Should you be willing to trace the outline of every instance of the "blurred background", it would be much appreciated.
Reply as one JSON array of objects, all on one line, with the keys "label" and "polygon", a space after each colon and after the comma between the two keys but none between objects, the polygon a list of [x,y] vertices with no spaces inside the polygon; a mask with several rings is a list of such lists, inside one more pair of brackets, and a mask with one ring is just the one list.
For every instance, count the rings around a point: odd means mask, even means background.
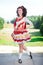
[{"label": "blurred background", "polygon": [[[26,44],[24,45],[29,46],[43,46],[43,0],[0,0],[0,45],[10,45],[17,46],[19,45],[15,44],[11,36],[12,31],[14,30],[13,25],[14,22],[16,17],[17,17],[16,11],[18,7],[24,5],[22,6],[26,7],[27,11],[27,18],[33,23],[33,27],[31,27],[29,33],[30,31],[31,37],[31,41],[30,42],[26,42]],[[28,24],[27,25],[28,27]]]}]

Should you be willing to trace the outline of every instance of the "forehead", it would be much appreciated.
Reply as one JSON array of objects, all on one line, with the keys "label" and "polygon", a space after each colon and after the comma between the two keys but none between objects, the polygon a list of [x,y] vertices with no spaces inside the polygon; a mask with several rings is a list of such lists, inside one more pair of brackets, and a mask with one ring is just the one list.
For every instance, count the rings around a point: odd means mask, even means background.
[{"label": "forehead", "polygon": [[22,8],[18,8],[18,10],[22,10]]}]

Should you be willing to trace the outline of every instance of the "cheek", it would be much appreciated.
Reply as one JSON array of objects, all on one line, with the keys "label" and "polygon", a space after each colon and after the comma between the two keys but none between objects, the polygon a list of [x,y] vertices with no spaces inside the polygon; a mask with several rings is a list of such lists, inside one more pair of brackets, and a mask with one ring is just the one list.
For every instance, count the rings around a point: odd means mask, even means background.
[{"label": "cheek", "polygon": [[22,10],[17,12],[20,14],[24,13],[23,12]]},{"label": "cheek", "polygon": [[20,12],[23,13],[22,9]]},{"label": "cheek", "polygon": [[19,11],[19,14],[22,14],[22,11]]}]

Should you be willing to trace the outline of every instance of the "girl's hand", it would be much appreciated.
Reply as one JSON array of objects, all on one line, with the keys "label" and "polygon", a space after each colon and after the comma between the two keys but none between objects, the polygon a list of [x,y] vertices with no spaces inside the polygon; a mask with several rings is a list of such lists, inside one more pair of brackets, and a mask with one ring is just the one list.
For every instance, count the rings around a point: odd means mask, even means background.
[{"label": "girl's hand", "polygon": [[29,28],[33,28],[33,25],[29,24],[31,25],[26,25],[27,30]]},{"label": "girl's hand", "polygon": [[26,25],[26,29],[30,28],[30,25]]}]

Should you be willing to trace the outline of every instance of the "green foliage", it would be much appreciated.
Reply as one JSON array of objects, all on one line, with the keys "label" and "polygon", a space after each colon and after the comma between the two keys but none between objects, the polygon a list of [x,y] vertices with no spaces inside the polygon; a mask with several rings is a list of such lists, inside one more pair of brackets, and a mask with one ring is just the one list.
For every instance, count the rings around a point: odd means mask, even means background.
[{"label": "green foliage", "polygon": [[7,24],[9,24],[9,21],[7,21]]},{"label": "green foliage", "polygon": [[34,23],[36,21],[37,21],[38,16],[28,16],[27,18]]},{"label": "green foliage", "polygon": [[41,16],[41,20],[40,24],[42,24],[43,22],[43,16]]},{"label": "green foliage", "polygon": [[15,18],[9,22],[11,22],[13,24],[15,20]]},{"label": "green foliage", "polygon": [[40,15],[34,23],[34,27],[37,29],[40,29],[40,24],[41,26],[40,21],[41,23]]},{"label": "green foliage", "polygon": [[40,27],[40,32],[43,37],[43,22]]},{"label": "green foliage", "polygon": [[0,29],[4,28],[3,27],[4,21],[4,19],[0,17]]},{"label": "green foliage", "polygon": [[35,29],[40,29],[40,27],[43,22],[43,16],[28,16],[29,20],[32,21]]}]

